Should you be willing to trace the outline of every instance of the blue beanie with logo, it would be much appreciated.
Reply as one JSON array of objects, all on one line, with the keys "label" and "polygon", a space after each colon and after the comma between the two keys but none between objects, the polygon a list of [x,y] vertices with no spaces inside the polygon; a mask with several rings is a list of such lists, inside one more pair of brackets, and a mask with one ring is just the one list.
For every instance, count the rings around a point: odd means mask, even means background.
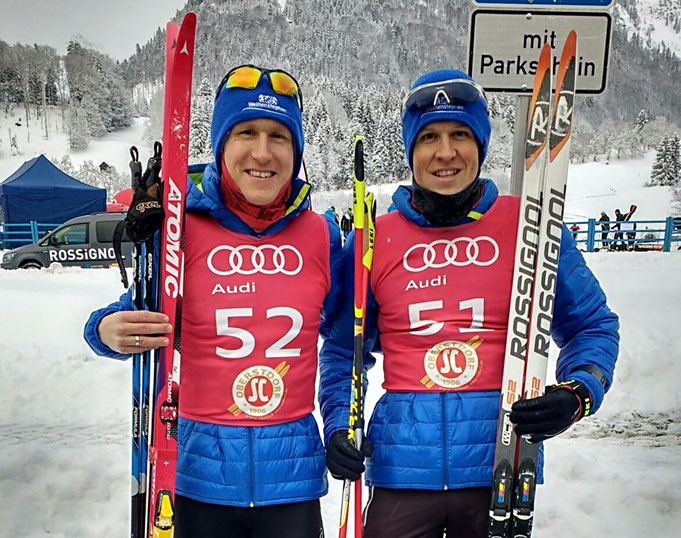
[{"label": "blue beanie with logo", "polygon": [[220,166],[224,144],[230,132],[235,125],[241,122],[257,119],[272,119],[280,122],[287,127],[292,136],[294,155],[293,178],[297,177],[300,171],[304,146],[304,141],[302,117],[297,98],[276,93],[272,88],[267,75],[263,75],[255,89],[231,88],[223,87],[215,101],[211,127],[211,145],[216,164]]},{"label": "blue beanie with logo", "polygon": [[[439,102],[428,108],[414,108],[407,110],[402,120],[402,137],[409,166],[413,171],[413,150],[418,134],[427,124],[438,121],[458,121],[470,128],[480,148],[479,159],[479,167],[481,168],[487,154],[491,133],[491,125],[484,100],[480,97],[475,102],[468,102],[458,101],[453,103]],[[425,74],[416,80],[410,89],[412,90],[422,85],[456,79],[474,80],[462,71],[454,69],[442,69]]]}]

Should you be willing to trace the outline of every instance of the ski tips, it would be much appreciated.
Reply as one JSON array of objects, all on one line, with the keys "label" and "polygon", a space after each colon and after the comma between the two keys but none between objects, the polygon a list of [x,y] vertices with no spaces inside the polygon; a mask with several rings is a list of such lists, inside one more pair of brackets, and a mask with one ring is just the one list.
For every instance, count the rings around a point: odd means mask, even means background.
[{"label": "ski tips", "polygon": [[553,161],[570,139],[576,83],[576,55],[577,39],[576,32],[572,29],[567,38],[560,59],[560,65],[557,77],[552,114],[552,126],[550,136],[550,160]]},{"label": "ski tips", "polygon": [[549,44],[544,44],[537,64],[534,82],[534,87],[528,114],[525,162],[525,170],[530,169],[545,147],[549,130],[549,117],[551,102],[551,48]]}]

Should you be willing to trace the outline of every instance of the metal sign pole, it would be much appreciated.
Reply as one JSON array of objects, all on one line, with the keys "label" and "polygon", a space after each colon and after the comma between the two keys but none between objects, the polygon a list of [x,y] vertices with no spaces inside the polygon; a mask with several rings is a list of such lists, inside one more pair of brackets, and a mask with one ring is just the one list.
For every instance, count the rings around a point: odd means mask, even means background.
[{"label": "metal sign pole", "polygon": [[523,171],[525,159],[525,143],[527,128],[527,118],[531,99],[531,95],[516,95],[516,102],[514,135],[512,155],[512,161],[510,185],[510,194],[516,196],[520,196],[522,187]]}]

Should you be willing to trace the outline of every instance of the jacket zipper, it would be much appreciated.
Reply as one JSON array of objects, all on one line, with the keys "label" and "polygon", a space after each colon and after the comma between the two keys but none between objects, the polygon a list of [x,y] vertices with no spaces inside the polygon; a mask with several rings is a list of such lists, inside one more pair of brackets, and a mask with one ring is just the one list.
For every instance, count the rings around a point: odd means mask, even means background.
[{"label": "jacket zipper", "polygon": [[443,480],[443,489],[446,490],[448,489],[448,462],[447,439],[446,430],[447,426],[446,413],[446,403],[445,399],[446,395],[445,393],[440,393],[441,403],[441,411],[442,421],[441,426],[442,436],[443,458],[443,466],[442,470]]},{"label": "jacket zipper", "polygon": [[254,459],[253,452],[254,448],[253,441],[253,427],[247,428],[248,432],[249,448],[249,481],[250,507],[255,507],[254,500]]}]

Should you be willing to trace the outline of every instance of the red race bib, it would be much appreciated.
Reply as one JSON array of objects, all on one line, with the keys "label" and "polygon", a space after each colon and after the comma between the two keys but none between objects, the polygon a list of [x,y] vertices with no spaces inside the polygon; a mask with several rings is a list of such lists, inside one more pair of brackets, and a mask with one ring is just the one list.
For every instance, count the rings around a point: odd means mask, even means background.
[{"label": "red race bib", "polygon": [[296,420],[314,409],[318,330],[323,302],[330,286],[328,227],[322,217],[306,210],[278,233],[260,238],[229,231],[210,218],[191,214],[186,216],[186,264],[182,321],[182,392],[180,402],[180,415],[191,420],[229,425],[274,424]]},{"label": "red race bib", "polygon": [[501,384],[512,278],[519,205],[518,198],[501,196],[479,221],[446,228],[427,228],[416,226],[396,211],[378,218],[376,225],[376,241],[370,287],[379,305],[378,323],[384,355],[385,389],[389,391],[475,391],[499,389]]}]

